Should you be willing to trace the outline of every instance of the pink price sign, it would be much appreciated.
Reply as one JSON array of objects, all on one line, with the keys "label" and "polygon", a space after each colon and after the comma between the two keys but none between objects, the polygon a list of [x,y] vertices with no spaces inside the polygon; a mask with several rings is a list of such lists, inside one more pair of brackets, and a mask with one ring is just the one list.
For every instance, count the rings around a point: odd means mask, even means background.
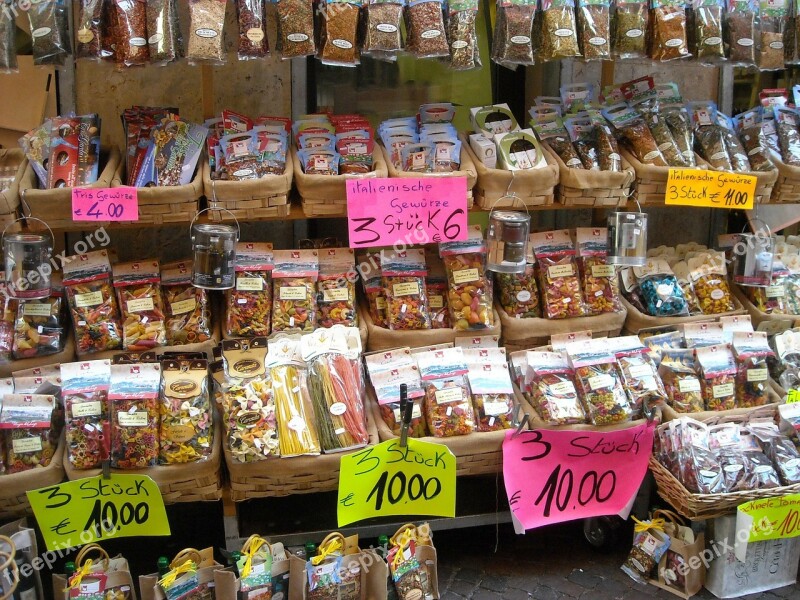
[{"label": "pink price sign", "polygon": [[351,179],[346,182],[347,192],[349,239],[351,248],[390,246],[398,243],[413,245],[467,240],[467,182],[465,177],[421,177],[417,178],[395,178]]},{"label": "pink price sign", "polygon": [[518,521],[527,529],[577,519],[626,513],[644,478],[652,450],[654,428],[644,423],[636,427],[604,432],[538,429],[515,436],[509,431],[503,444],[503,469],[506,489],[511,510]]},{"label": "pink price sign", "polygon": [[119,187],[115,188],[72,188],[72,221],[83,221],[138,221],[138,195],[136,187]]}]

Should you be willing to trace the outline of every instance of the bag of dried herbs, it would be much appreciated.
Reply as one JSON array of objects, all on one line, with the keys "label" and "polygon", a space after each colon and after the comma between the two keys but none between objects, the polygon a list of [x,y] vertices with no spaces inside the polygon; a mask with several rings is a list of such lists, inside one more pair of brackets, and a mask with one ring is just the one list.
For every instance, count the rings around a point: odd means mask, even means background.
[{"label": "bag of dried herbs", "polygon": [[762,112],[759,108],[733,117],[733,123],[753,171],[772,171],[775,167],[769,156],[768,143],[763,129]]},{"label": "bag of dried herbs", "polygon": [[497,13],[494,35],[492,55],[492,60],[498,64],[512,69],[519,65],[534,65],[534,51],[532,37],[532,33],[537,4],[536,0],[498,0],[496,9]]},{"label": "bag of dried herbs", "polygon": [[728,59],[736,66],[753,66],[756,61],[756,47],[755,43],[758,14],[758,6],[756,0],[729,0],[728,8],[725,19],[726,43]]},{"label": "bag of dried herbs", "polygon": [[651,0],[651,37],[650,58],[659,61],[667,61],[691,57],[688,49],[687,32],[686,5],[683,0]]},{"label": "bag of dried herbs", "polygon": [[178,8],[178,0],[148,0],[146,14],[149,51],[151,64],[163,65],[176,60],[183,55],[183,41],[181,35]]},{"label": "bag of dried herbs", "polygon": [[406,29],[407,33],[406,44],[407,51],[418,58],[447,57],[450,53],[447,40],[444,23],[443,6],[441,0],[410,0],[405,12]]},{"label": "bag of dried herbs", "polygon": [[28,17],[32,41],[32,52],[35,66],[46,65],[63,66],[71,50],[68,26],[68,12],[69,8],[65,0],[45,0],[40,2],[30,3],[30,7],[26,12]]},{"label": "bag of dried herbs", "polygon": [[540,34],[540,58],[546,61],[581,56],[578,44],[574,0],[542,0],[542,14],[540,20],[541,27]]},{"label": "bag of dried herbs", "polygon": [[532,122],[533,129],[541,141],[547,145],[563,162],[568,168],[584,169],[583,164],[572,142],[561,118],[557,114],[552,116],[533,121]]},{"label": "bag of dried herbs", "polygon": [[452,0],[448,3],[447,38],[450,50],[450,67],[455,70],[469,70],[477,68],[482,65],[480,57],[478,39],[476,28],[476,22],[478,11],[478,0]]},{"label": "bag of dried herbs", "polygon": [[696,167],[694,149],[694,139],[690,117],[684,105],[684,101],[678,89],[677,83],[661,83],[655,86],[659,103],[659,111],[667,125],[679,150],[684,161],[688,167]]},{"label": "bag of dried herbs", "polygon": [[784,68],[784,33],[789,24],[788,16],[789,12],[787,0],[760,0],[760,38],[758,66],[760,70],[779,70]]},{"label": "bag of dried herbs", "polygon": [[700,4],[695,5],[691,13],[692,30],[692,54],[703,64],[716,64],[725,59],[725,54],[723,40],[723,28],[724,0],[701,0]]},{"label": "bag of dried herbs", "polygon": [[717,120],[722,129],[724,143],[734,171],[741,172],[749,172],[753,170],[746,150],[736,133],[734,122],[731,118],[721,113],[717,113]]},{"label": "bag of dried herbs", "polygon": [[783,106],[774,106],[773,109],[775,118],[775,122],[779,140],[780,153],[782,161],[786,164],[792,166],[800,166],[800,131],[797,126],[800,125],[800,111]]},{"label": "bag of dried herbs", "polygon": [[278,22],[278,50],[284,60],[316,54],[316,47],[314,35],[314,7],[311,0],[278,0],[277,4]]},{"label": "bag of dried herbs", "polygon": [[625,103],[619,103],[605,109],[601,112],[613,127],[617,138],[622,141],[623,145],[630,150],[637,160],[646,165],[667,167],[668,165],[651,132],[641,115]]},{"label": "bag of dried herbs", "polygon": [[732,171],[733,167],[725,143],[724,128],[717,123],[717,111],[715,102],[692,102],[688,104],[694,127],[696,143],[700,154],[713,168],[719,170]]},{"label": "bag of dried herbs", "polygon": [[149,62],[149,48],[147,39],[148,35],[147,29],[146,6],[145,0],[123,0],[113,2],[115,10],[111,17],[116,20],[118,37],[116,39],[116,46],[118,54],[118,62],[122,62],[126,66],[142,65]]},{"label": "bag of dried herbs", "polygon": [[631,101],[631,107],[639,113],[645,121],[659,149],[668,165],[674,167],[687,167],[688,165],[667,124],[664,116],[659,109],[659,102],[655,90],[650,90]]},{"label": "bag of dried herbs", "polygon": [[225,60],[224,28],[227,0],[189,0],[189,11],[190,21],[188,38],[187,57],[191,63],[218,64],[223,64]]},{"label": "bag of dried herbs", "polygon": [[614,34],[614,55],[619,58],[644,58],[647,54],[646,42],[649,16],[648,3],[635,1],[619,0],[615,3]]},{"label": "bag of dried herbs", "polygon": [[16,51],[16,28],[12,0],[3,0],[0,4],[0,73],[5,73],[16,72],[18,69]]},{"label": "bag of dried herbs", "polygon": [[354,67],[360,63],[358,40],[359,19],[361,7],[361,0],[327,0],[322,5],[322,24],[320,36],[320,45],[318,57],[323,64]]},{"label": "bag of dried herbs", "polygon": [[238,60],[250,60],[264,57],[268,55],[269,49],[266,26],[267,20],[265,0],[236,0],[236,7],[239,33],[238,42]]},{"label": "bag of dried herbs", "polygon": [[594,124],[590,118],[568,118],[565,122],[566,127],[573,145],[574,146],[581,161],[583,168],[587,170],[600,170],[597,142],[597,137]]},{"label": "bag of dried herbs", "polygon": [[403,47],[403,42],[401,28],[405,0],[368,0],[364,5],[365,21],[365,34],[362,52],[375,58],[393,60]]},{"label": "bag of dried herbs", "polygon": [[[104,23],[104,0],[81,0],[80,8],[75,26],[76,30],[76,50],[75,55],[76,59],[94,59],[99,60],[102,56],[100,40],[102,30]],[[1,4],[11,7],[13,4],[10,0]],[[8,7],[9,14],[13,24],[13,13]],[[5,15],[0,15],[0,23],[4,19]]]},{"label": "bag of dried herbs", "polygon": [[578,27],[580,34],[580,52],[586,60],[602,60],[611,58],[610,13],[610,0],[578,0]]}]

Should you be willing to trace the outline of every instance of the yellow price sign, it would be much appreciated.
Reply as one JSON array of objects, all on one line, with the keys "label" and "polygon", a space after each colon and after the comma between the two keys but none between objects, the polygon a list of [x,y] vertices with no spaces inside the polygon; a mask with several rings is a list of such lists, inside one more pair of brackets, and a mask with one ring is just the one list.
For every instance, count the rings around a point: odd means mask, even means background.
[{"label": "yellow price sign", "polygon": [[432,516],[455,517],[456,477],[456,458],[447,446],[408,438],[406,448],[401,448],[399,439],[387,441],[341,458],[338,494],[338,523],[340,527],[368,518],[382,516]]},{"label": "yellow price sign", "polygon": [[106,539],[139,536],[170,536],[170,529],[162,495],[156,483],[149,476],[129,474],[111,474],[108,479],[100,475],[26,492],[48,550],[71,548]]},{"label": "yellow price sign", "polygon": [[737,530],[749,531],[749,536],[745,539],[749,542],[789,538],[800,536],[800,494],[792,494],[779,497],[754,500],[737,506]]},{"label": "yellow price sign", "polygon": [[800,390],[796,389],[788,390],[786,402],[789,403],[796,403],[800,402]]},{"label": "yellow price sign", "polygon": [[669,169],[665,199],[666,205],[680,205],[711,208],[740,209],[752,209],[754,204],[755,192],[757,177],[722,171],[724,172],[698,169]]}]

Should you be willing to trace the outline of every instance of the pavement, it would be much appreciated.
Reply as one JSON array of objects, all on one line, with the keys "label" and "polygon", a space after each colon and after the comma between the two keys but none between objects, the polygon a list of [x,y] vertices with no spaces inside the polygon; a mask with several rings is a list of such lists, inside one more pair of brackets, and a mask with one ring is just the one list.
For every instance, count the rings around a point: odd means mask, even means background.
[{"label": "pavement", "polygon": [[[620,568],[628,554],[632,532],[626,528],[620,529],[618,542],[602,550],[595,549],[585,540],[581,523],[566,523],[531,531],[523,536],[516,535],[510,525],[436,532],[434,537],[439,563],[439,587],[442,600],[551,600],[574,598],[584,600],[627,600],[678,597],[652,586],[638,584],[628,577]],[[755,599],[772,600],[780,598],[800,599],[800,587],[796,584],[767,592],[742,597],[748,600]],[[702,599],[716,598],[705,589],[692,598]]]}]

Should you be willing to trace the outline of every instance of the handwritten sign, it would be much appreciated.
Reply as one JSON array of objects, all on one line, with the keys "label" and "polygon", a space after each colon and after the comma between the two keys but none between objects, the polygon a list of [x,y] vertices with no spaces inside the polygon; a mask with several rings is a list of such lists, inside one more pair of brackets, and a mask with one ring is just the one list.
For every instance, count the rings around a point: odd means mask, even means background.
[{"label": "handwritten sign", "polygon": [[348,222],[350,247],[356,248],[393,245],[397,243],[412,245],[467,240],[467,206],[466,201],[467,185],[465,177],[421,177],[408,178],[349,179],[347,183]]},{"label": "handwritten sign", "polygon": [[619,514],[627,511],[645,475],[653,444],[653,428],[643,424],[636,427],[607,432],[554,430],[537,430],[522,433],[515,438],[509,431],[503,444],[503,469],[506,489],[512,513],[526,530],[549,524],[597,516]]},{"label": "handwritten sign", "polygon": [[667,184],[667,190],[665,198],[666,205],[681,205],[710,208],[741,209],[753,209],[757,178],[753,176],[743,175],[735,173],[712,171],[697,169],[670,169]]},{"label": "handwritten sign", "polygon": [[796,403],[800,402],[800,390],[796,389],[788,390],[786,402],[789,403]]},{"label": "handwritten sign", "polygon": [[[738,506],[736,526],[737,531],[735,553],[739,560],[745,561],[747,543],[752,542],[796,537],[800,535],[800,494],[793,494],[779,497],[754,500]],[[749,531],[749,536],[737,535],[742,531]]]},{"label": "handwritten sign", "polygon": [[138,193],[136,187],[120,187],[116,188],[72,188],[72,221],[138,221]]},{"label": "handwritten sign", "polygon": [[79,479],[62,484],[26,492],[49,550],[74,547],[105,539],[138,536],[170,536],[170,529],[161,493],[156,483],[148,476],[129,474],[112,474],[107,480],[100,476]]},{"label": "handwritten sign", "polygon": [[338,525],[343,526],[368,518],[380,516],[432,516],[455,517],[456,476],[456,458],[447,446],[409,438],[406,448],[401,448],[399,440],[391,440],[342,457],[338,493]]}]

